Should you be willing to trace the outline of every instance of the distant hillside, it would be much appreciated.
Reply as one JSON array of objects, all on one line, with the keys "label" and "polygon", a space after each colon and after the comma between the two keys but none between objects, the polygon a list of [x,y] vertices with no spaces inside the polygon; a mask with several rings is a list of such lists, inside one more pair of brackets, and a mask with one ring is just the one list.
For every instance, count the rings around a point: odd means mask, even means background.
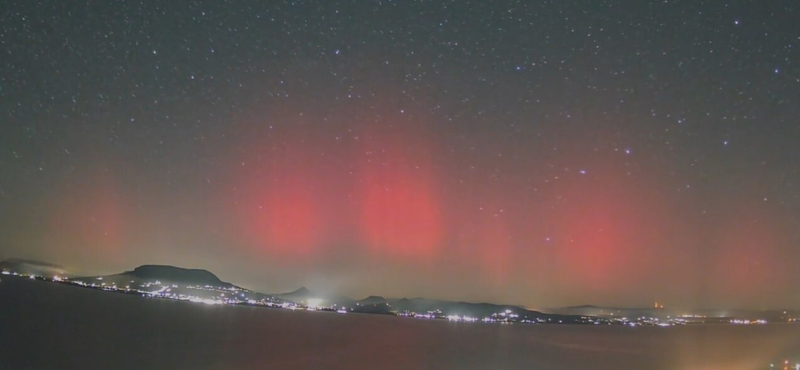
[{"label": "distant hillside", "polygon": [[358,303],[363,304],[377,304],[386,303],[387,301],[384,297],[378,296],[370,296],[358,301]]},{"label": "distant hillside", "polygon": [[355,301],[349,298],[340,296],[335,296],[328,294],[312,291],[305,287],[302,287],[294,291],[285,293],[277,294],[275,296],[281,299],[302,304],[308,304],[310,300],[317,300],[320,305],[329,306],[335,305],[340,306],[351,306]]},{"label": "distant hillside", "polygon": [[[174,296],[196,297],[217,300],[267,300],[274,303],[288,302],[331,308],[346,307],[353,312],[381,314],[408,314],[415,313],[440,318],[453,315],[477,318],[512,318],[516,321],[527,320],[537,322],[579,322],[586,311],[597,311],[603,309],[592,306],[584,306],[565,308],[551,314],[528,310],[518,306],[487,303],[476,303],[435,300],[420,298],[386,298],[382,296],[372,295],[360,300],[313,291],[305,287],[290,292],[279,294],[265,294],[251,291],[221,280],[215,274],[203,269],[191,269],[165,265],[142,265],[132,270],[113,275],[78,277],[71,277],[70,280],[94,287],[105,287]],[[15,259],[0,262],[0,269],[22,273],[49,276],[64,273],[58,266],[44,262]]]},{"label": "distant hillside", "polygon": [[126,275],[137,278],[144,279],[155,279],[179,283],[184,283],[198,285],[223,286],[231,286],[232,284],[221,281],[215,274],[203,269],[189,269],[165,265],[143,265],[136,268],[132,271],[125,272],[119,275]]},{"label": "distant hillside", "polygon": [[517,306],[487,303],[477,303],[435,300],[420,298],[389,298],[373,295],[360,300],[354,300],[344,297],[327,297],[323,294],[311,291],[304,286],[294,291],[275,295],[282,299],[302,304],[309,304],[309,300],[317,300],[321,306],[329,307],[335,305],[342,307],[347,307],[353,312],[379,314],[405,313],[430,314],[436,317],[442,317],[450,315],[465,316],[481,318],[493,317],[501,319],[507,316],[520,320],[524,319],[541,322],[580,322],[580,316],[570,315],[549,314],[530,310]]},{"label": "distant hillside", "polygon": [[658,309],[651,307],[605,307],[593,305],[583,305],[581,306],[573,306],[548,309],[547,312],[564,315],[582,315],[600,317],[665,317],[679,314],[679,312],[668,309]]},{"label": "distant hillside", "polygon": [[143,265],[119,274],[99,276],[75,277],[70,280],[94,287],[110,287],[114,289],[128,290],[177,298],[191,299],[192,297],[209,300],[230,302],[259,301],[264,300],[275,303],[283,302],[272,296],[252,291],[221,280],[214,274],[204,269],[190,269],[165,265]]},{"label": "distant hillside", "polygon": [[51,277],[54,275],[67,275],[67,273],[61,266],[50,263],[39,261],[24,259],[11,258],[0,261],[0,271],[4,271],[15,272],[21,274],[46,276]]},{"label": "distant hillside", "polygon": [[525,314],[538,315],[542,313],[531,311],[515,306],[486,303],[475,303],[433,300],[421,298],[390,300],[388,303],[398,311],[411,311],[421,313],[437,310],[441,310],[444,315],[464,315],[480,317],[487,317],[494,313],[498,313],[510,311],[521,316]]},{"label": "distant hillside", "polygon": [[61,269],[62,267],[58,265],[46,262],[34,260],[17,258],[8,258],[0,262],[0,264],[18,264],[31,265],[45,267],[53,268],[57,268]]},{"label": "distant hillside", "polygon": [[279,296],[294,297],[298,297],[305,298],[314,296],[314,293],[309,290],[309,289],[305,287],[300,288],[290,292],[277,294]]},{"label": "distant hillside", "polygon": [[222,281],[215,274],[203,269],[190,269],[166,265],[142,265],[131,271],[110,275],[75,278],[75,280],[82,280],[89,281],[100,280],[108,284],[115,284],[119,286],[125,286],[131,283],[142,283],[159,281],[165,284],[171,284],[201,286],[209,286],[228,289],[227,288],[237,287],[235,285]]}]

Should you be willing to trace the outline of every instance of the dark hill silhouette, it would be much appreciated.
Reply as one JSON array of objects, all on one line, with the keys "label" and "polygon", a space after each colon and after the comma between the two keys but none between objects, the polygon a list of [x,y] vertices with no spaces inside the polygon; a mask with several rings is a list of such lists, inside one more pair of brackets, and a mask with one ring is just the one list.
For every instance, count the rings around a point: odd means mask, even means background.
[{"label": "dark hill silhouette", "polygon": [[10,258],[0,261],[0,270],[20,273],[21,274],[40,275],[44,276],[61,275],[69,275],[61,266],[45,262],[26,259]]},{"label": "dark hill silhouette", "polygon": [[173,282],[186,283],[200,285],[223,286],[232,284],[221,281],[215,274],[203,269],[189,269],[165,265],[143,265],[136,268],[132,271],[125,272],[119,275],[127,275],[143,279],[155,279]]},{"label": "dark hill silhouette", "polygon": [[[388,298],[376,295],[372,295],[357,301],[346,297],[312,291],[304,287],[283,294],[271,295],[251,291],[220,280],[215,274],[203,269],[190,269],[166,265],[142,265],[130,271],[111,275],[70,278],[70,280],[82,282],[92,286],[116,287],[149,292],[170,288],[171,294],[184,294],[207,299],[220,299],[222,293],[226,293],[232,288],[242,293],[240,297],[250,300],[270,299],[273,303],[289,301],[304,304],[311,304],[310,300],[319,300],[322,307],[346,307],[354,312],[380,314],[410,313],[408,312],[423,313],[434,312],[437,317],[452,315],[466,316],[482,318],[502,314],[513,315],[519,319],[536,320],[550,322],[582,322],[578,313],[569,313],[549,314],[526,309],[521,306],[486,303],[476,303],[436,300],[421,298]],[[33,266],[50,269],[53,265],[36,261],[12,261],[15,266]],[[576,306],[575,310],[594,308],[594,306]],[[210,289],[197,287],[211,286]],[[161,283],[153,286],[157,280]]]},{"label": "dark hill silhouette", "polygon": [[305,297],[314,295],[309,289],[304,286],[300,288],[290,292],[284,293],[279,294],[281,295],[286,295],[301,296]]},{"label": "dark hill silhouette", "polygon": [[15,265],[19,265],[19,264],[39,266],[53,268],[62,269],[63,267],[58,265],[46,262],[28,259],[16,258],[8,258],[0,262],[0,264]]},{"label": "dark hill silhouette", "polygon": [[371,295],[357,302],[361,304],[375,304],[386,303],[387,301],[384,297],[380,296]]}]

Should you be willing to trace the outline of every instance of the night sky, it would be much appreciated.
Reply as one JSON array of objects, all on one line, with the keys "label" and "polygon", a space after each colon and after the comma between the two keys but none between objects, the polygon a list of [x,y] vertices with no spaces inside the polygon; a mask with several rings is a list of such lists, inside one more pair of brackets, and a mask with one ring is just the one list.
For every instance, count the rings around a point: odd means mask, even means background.
[{"label": "night sky", "polygon": [[303,286],[359,298],[371,294],[511,303],[536,308],[581,304],[650,306],[656,300],[672,307],[800,308],[800,4],[795,1],[147,1],[22,1],[0,4],[0,256],[40,259],[83,273],[114,273],[148,262],[209,269],[224,279],[262,292],[282,292]]}]

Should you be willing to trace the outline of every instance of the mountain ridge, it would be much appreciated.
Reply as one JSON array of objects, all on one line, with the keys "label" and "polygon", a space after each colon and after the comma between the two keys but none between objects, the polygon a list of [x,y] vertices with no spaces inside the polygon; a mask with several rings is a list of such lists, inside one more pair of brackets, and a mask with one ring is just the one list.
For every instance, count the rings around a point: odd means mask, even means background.
[{"label": "mountain ridge", "polygon": [[154,278],[161,279],[173,282],[188,283],[206,283],[204,285],[224,286],[228,285],[233,286],[233,284],[222,281],[216,275],[205,269],[193,269],[167,265],[159,265],[150,264],[139,266],[130,271],[114,275],[127,275],[142,278]]},{"label": "mountain ridge", "polygon": [[[158,289],[169,289],[176,294],[184,293],[210,297],[231,297],[234,293],[242,299],[258,301],[266,299],[277,304],[292,303],[317,306],[321,308],[339,309],[346,308],[352,312],[407,315],[412,314],[432,315],[439,317],[453,315],[475,317],[486,317],[503,313],[536,319],[574,321],[580,320],[582,316],[595,317],[613,316],[618,317],[629,316],[678,314],[676,310],[670,309],[607,307],[589,304],[539,310],[531,310],[519,305],[483,302],[451,301],[415,297],[389,298],[379,295],[370,295],[360,300],[313,291],[304,286],[290,292],[277,294],[267,294],[242,288],[224,281],[208,270],[196,268],[185,268],[171,265],[145,264],[117,274],[77,277],[61,270],[56,271],[60,266],[51,263],[17,258],[11,258],[0,261],[0,268],[5,272],[16,272],[24,275],[34,275],[48,279],[54,277],[80,283],[86,286],[153,292]],[[766,311],[738,310],[747,313]],[[162,283],[153,285],[158,279]],[[708,313],[712,310],[700,310]]]}]

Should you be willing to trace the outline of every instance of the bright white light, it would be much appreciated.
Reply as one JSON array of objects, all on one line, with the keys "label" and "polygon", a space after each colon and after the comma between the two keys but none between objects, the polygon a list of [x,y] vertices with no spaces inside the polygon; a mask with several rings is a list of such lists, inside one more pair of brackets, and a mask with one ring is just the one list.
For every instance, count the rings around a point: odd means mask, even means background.
[{"label": "bright white light", "polygon": [[311,308],[318,308],[322,304],[323,300],[318,298],[311,298],[313,299],[308,299],[307,304],[308,307]]},{"label": "bright white light", "polygon": [[223,304],[221,303],[223,302],[214,300],[208,299],[204,299],[196,297],[190,299],[191,302],[207,304],[212,305]]}]

